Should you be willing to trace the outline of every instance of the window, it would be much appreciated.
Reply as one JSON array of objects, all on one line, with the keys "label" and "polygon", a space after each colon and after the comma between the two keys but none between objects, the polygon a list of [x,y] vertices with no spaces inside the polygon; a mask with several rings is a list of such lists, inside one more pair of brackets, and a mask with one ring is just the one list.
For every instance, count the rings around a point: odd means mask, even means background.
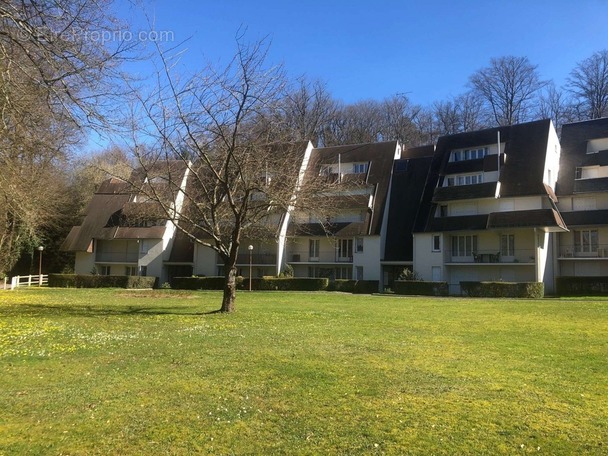
[{"label": "window", "polygon": [[488,153],[488,147],[484,147],[480,148],[468,149],[453,151],[450,157],[450,161],[453,162],[478,159],[484,158]]},{"label": "window", "polygon": [[440,216],[443,217],[447,217],[448,215],[448,206],[446,205],[441,205],[440,208]]},{"label": "window", "polygon": [[576,230],[573,232],[574,238],[575,252],[580,253],[590,253],[598,251],[598,230]]},{"label": "window", "polygon": [[582,179],[582,174],[583,169],[580,167],[576,167],[575,172],[575,179],[580,180],[578,179]]},{"label": "window", "polygon": [[309,242],[309,261],[318,261],[319,257],[320,241],[319,239],[310,239]]},{"label": "window", "polygon": [[368,169],[368,163],[354,163],[353,166],[353,173],[366,173]]},{"label": "window", "polygon": [[138,268],[135,266],[127,266],[125,269],[125,275],[130,276],[137,276],[138,274]]},{"label": "window", "polygon": [[334,278],[337,279],[352,279],[352,268],[350,267],[336,267],[334,271]]},{"label": "window", "polygon": [[432,240],[432,251],[435,252],[439,252],[441,249],[441,243],[440,245],[441,236],[439,235],[433,235]]},{"label": "window", "polygon": [[477,251],[477,235],[463,235],[461,236],[452,236],[452,257],[471,257],[473,253]]},{"label": "window", "polygon": [[[140,274],[140,276],[147,276],[147,266],[140,266],[139,272]],[[222,275],[224,274],[219,274],[218,272],[218,275]]]},{"label": "window", "polygon": [[363,271],[363,266],[357,266],[356,269],[356,280],[364,280]]},{"label": "window", "polygon": [[458,175],[448,176],[446,182],[448,187],[455,186],[468,185],[479,184],[483,183],[483,174],[480,173],[478,174]]},{"label": "window", "polygon": [[356,245],[356,250],[354,250],[358,253],[363,253],[363,239],[362,237],[358,237],[355,239]]},{"label": "window", "polygon": [[102,265],[100,269],[100,275],[108,276],[111,275],[111,266],[107,265]]},{"label": "window", "polygon": [[501,256],[514,256],[514,236],[513,234],[510,234],[506,235],[501,235],[501,245],[500,252]]},{"label": "window", "polygon": [[140,252],[140,253],[144,254],[148,253],[148,249],[147,242],[144,240],[139,240]]},{"label": "window", "polygon": [[353,245],[353,239],[342,239],[338,241],[338,260],[345,260],[352,261]]}]

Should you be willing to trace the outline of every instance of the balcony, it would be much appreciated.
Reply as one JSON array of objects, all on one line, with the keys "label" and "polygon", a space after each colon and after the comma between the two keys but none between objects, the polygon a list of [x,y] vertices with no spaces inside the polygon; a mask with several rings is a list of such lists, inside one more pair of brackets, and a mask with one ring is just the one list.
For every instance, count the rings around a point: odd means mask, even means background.
[{"label": "balcony", "polygon": [[139,252],[97,252],[95,258],[95,263],[137,263],[139,258]]},{"label": "balcony", "polygon": [[460,254],[453,252],[447,252],[446,264],[482,265],[490,265],[494,264],[503,265],[507,264],[514,265],[533,265],[535,262],[534,249],[516,249],[505,254],[498,249],[487,250],[483,250],[471,251],[470,253]]},{"label": "balcony", "polygon": [[[251,263],[255,265],[272,265],[276,264],[276,254],[264,253],[257,254],[251,254]],[[249,265],[250,261],[250,253],[244,253],[237,256],[237,265]]]},{"label": "balcony", "polygon": [[600,244],[596,245],[578,246],[571,245],[561,246],[559,250],[559,259],[563,260],[600,259],[604,260],[604,259],[608,260],[608,244]]},{"label": "balcony", "polygon": [[292,254],[289,263],[300,263],[304,264],[311,263],[322,263],[326,264],[331,263],[353,263],[353,256],[338,256],[338,253],[324,253],[322,252],[317,256],[312,257],[304,254]]}]

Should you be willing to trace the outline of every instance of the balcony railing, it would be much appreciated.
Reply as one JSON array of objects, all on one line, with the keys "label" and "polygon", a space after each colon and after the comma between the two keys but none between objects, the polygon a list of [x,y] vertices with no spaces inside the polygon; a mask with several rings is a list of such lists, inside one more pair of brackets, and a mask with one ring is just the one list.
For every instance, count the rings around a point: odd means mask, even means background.
[{"label": "balcony railing", "polygon": [[328,253],[324,254],[322,253],[318,256],[313,257],[303,254],[292,254],[289,260],[290,263],[353,263],[353,256],[338,256],[338,253],[332,254]]},{"label": "balcony railing", "polygon": [[451,251],[447,253],[447,263],[472,263],[495,264],[503,264],[516,263],[531,264],[535,262],[534,250],[530,249],[518,249],[502,252],[498,249],[489,249],[485,250],[479,250],[468,252],[455,252]]},{"label": "balcony railing", "polygon": [[95,256],[95,261],[98,263],[137,263],[139,258],[139,253],[137,252],[123,253],[125,252],[100,252],[98,251]]},{"label": "balcony railing", "polygon": [[578,246],[573,245],[561,246],[559,250],[559,257],[568,259],[569,258],[578,258],[582,259],[589,258],[603,258],[608,259],[608,244],[600,244],[596,245]]},{"label": "balcony railing", "polygon": [[[276,264],[276,254],[261,253],[259,254],[251,254],[251,263],[258,265],[269,265]],[[249,253],[244,253],[237,256],[237,264],[244,264],[248,265],[250,262],[250,257]]]}]

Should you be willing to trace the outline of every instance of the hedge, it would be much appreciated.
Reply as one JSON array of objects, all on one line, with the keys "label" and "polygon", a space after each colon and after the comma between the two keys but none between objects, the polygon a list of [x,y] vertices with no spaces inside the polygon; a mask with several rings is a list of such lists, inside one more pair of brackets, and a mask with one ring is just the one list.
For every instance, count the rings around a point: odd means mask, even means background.
[{"label": "hedge", "polygon": [[519,298],[542,298],[544,295],[544,283],[540,282],[476,282],[462,281],[460,284],[462,294],[471,297],[496,297]]},{"label": "hedge", "polygon": [[[267,276],[260,278],[251,278],[251,286],[253,290],[270,290],[293,291],[318,291],[327,289],[328,285],[328,279],[324,278],[279,278],[271,276]],[[224,286],[224,276],[218,277],[180,277],[174,278],[171,282],[171,287],[177,289],[202,290],[223,290]],[[249,278],[237,277],[237,289],[246,290],[249,288]]]},{"label": "hedge", "polygon": [[157,278],[152,276],[116,276],[94,275],[66,274],[49,274],[48,287],[71,288],[105,288],[109,287],[118,288],[152,288],[156,285]]},{"label": "hedge", "polygon": [[[288,277],[284,278],[269,276],[265,276],[261,278],[252,278],[252,290],[268,290],[291,291],[318,291],[327,290],[330,281],[326,278],[298,278]],[[248,289],[249,283],[249,279],[244,279],[242,285],[242,289]]]},{"label": "hedge", "polygon": [[402,295],[412,295],[435,296],[448,296],[449,292],[448,282],[420,281],[398,280],[394,282],[394,293]]},{"label": "hedge", "polygon": [[575,277],[566,276],[556,278],[556,293],[560,296],[608,295],[608,276],[585,276]]},{"label": "hedge", "polygon": [[[176,289],[195,290],[223,290],[225,278],[222,276],[214,276],[210,277],[176,277],[172,279],[170,284],[172,288]],[[243,277],[236,277],[237,288],[243,280]]]}]

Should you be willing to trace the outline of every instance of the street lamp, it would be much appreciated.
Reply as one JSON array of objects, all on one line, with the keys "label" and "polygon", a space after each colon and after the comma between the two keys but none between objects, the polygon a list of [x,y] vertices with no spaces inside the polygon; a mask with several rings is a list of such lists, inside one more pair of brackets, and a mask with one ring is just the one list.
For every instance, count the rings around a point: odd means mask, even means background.
[{"label": "street lamp", "polygon": [[248,247],[249,255],[249,291],[253,290],[252,289],[252,259],[253,245],[249,245]]},{"label": "street lamp", "polygon": [[39,279],[39,286],[43,285],[42,284],[42,259],[44,247],[43,246],[39,246],[37,249],[39,252],[39,269],[38,273]]}]

